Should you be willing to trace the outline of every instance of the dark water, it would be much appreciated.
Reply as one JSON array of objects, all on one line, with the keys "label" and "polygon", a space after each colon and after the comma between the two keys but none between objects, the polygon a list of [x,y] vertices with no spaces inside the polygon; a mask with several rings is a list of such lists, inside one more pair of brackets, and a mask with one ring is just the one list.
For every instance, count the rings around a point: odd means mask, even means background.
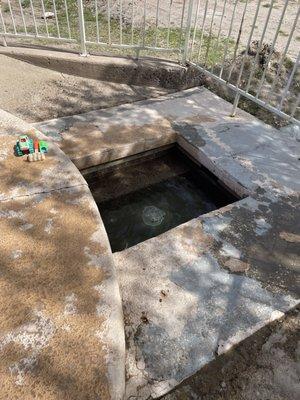
[{"label": "dark water", "polygon": [[[118,169],[120,192],[126,181],[126,193],[118,196],[118,188],[114,187],[116,195],[108,200],[104,201],[96,197],[97,190],[105,198],[105,191],[109,184],[110,174],[112,185],[117,186],[118,184],[113,172],[94,181],[90,186],[95,192],[95,198],[107,232],[113,252],[120,251],[152,237],[156,236],[189,220],[233,202],[237,199],[217,183],[200,168],[182,155],[176,150],[150,161],[142,161],[133,167],[127,166],[122,170]],[[141,188],[135,191],[137,185],[135,180],[139,171],[141,175],[139,180]],[[147,185],[147,175],[151,175],[148,180],[155,176],[154,183]],[[130,182],[135,182],[134,187],[130,188]],[[177,165],[175,175],[173,166]],[[159,179],[161,173],[163,180]]]}]

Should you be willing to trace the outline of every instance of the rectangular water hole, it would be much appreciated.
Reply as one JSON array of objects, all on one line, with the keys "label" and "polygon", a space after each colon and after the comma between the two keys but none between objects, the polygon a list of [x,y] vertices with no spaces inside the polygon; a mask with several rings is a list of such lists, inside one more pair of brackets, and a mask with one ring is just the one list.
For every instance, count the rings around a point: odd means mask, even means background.
[{"label": "rectangular water hole", "polygon": [[177,147],[173,146],[141,154],[118,161],[105,164],[82,171],[97,204],[110,241],[112,252],[121,251],[143,241],[161,234],[187,221],[236,201],[238,197],[231,192],[211,173],[204,167],[195,162]]}]

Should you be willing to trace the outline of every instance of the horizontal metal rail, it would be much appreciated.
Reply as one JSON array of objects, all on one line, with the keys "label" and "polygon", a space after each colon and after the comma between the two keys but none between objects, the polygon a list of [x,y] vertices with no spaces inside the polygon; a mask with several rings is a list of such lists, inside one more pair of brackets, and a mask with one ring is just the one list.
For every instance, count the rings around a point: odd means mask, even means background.
[{"label": "horizontal metal rail", "polygon": [[203,73],[231,89],[238,94],[250,100],[256,104],[266,109],[271,112],[280,117],[288,120],[293,123],[300,125],[300,121],[292,116],[282,111],[268,103],[268,102],[258,99],[254,96],[249,93],[248,93],[223,79],[219,77],[218,77],[209,71],[202,67],[196,64],[191,62],[192,63],[188,63],[193,66]]},{"label": "horizontal metal rail", "polygon": [[[166,48],[162,47],[146,46],[135,45],[127,44],[117,44],[113,43],[109,46],[113,48],[126,49],[130,49],[143,51],[144,50],[154,51],[165,52],[174,52],[179,50],[176,48]],[[98,45],[103,46],[107,46],[107,42],[103,42],[99,41],[101,42],[97,42]],[[85,43],[88,44],[92,45],[96,43],[93,41],[86,40]]]},{"label": "horizontal metal rail", "polygon": [[[27,38],[30,39],[45,39],[45,37],[41,35],[31,34],[23,34],[19,33],[15,34],[9,33],[2,33],[1,31],[0,35],[4,37],[8,37],[13,38],[13,37],[25,39]],[[46,39],[52,42],[54,41],[70,43],[77,43],[77,39],[60,38],[52,36],[47,36],[47,38]]]}]

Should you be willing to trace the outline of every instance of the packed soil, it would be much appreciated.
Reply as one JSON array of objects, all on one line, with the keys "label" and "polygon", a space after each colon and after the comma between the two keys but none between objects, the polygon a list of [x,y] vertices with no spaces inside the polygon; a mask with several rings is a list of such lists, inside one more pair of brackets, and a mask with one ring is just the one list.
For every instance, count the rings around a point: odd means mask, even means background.
[{"label": "packed soil", "polygon": [[299,399],[300,389],[300,330],[299,309],[291,312],[282,319],[262,329],[257,333],[246,340],[226,355],[220,357],[191,378],[186,381],[178,388],[171,393],[163,397],[164,400],[252,400],[256,399],[263,400],[294,400]]},{"label": "packed soil", "polygon": [[[288,84],[294,65],[294,61],[288,56],[283,57],[282,53],[276,49],[272,49],[270,43],[264,43],[259,47],[258,41],[252,41],[247,52],[243,51],[233,58],[225,63],[222,75],[223,79],[247,91],[254,96],[258,93],[259,99],[264,101],[277,108],[281,106],[282,111],[288,114],[292,114],[299,97],[300,91],[300,69],[297,70],[286,94],[285,89]],[[238,106],[267,123],[279,128],[287,124],[283,119],[270,112],[242,96]],[[234,100],[236,93],[224,85],[219,83],[213,79],[209,78],[206,81],[206,86],[221,97],[231,102]],[[295,118],[300,119],[300,110],[298,106],[294,112]],[[218,64],[214,69],[214,73],[218,76],[221,68]]]},{"label": "packed soil", "polygon": [[166,89],[137,86],[108,82],[94,80],[66,74],[32,65],[25,62],[0,55],[0,108],[5,110],[29,122],[36,122],[69,115],[77,114],[96,109],[105,108],[149,98],[150,97],[157,97],[172,91]]},{"label": "packed soil", "polygon": [[[256,11],[257,4],[257,0],[237,0],[200,1],[194,0],[193,5],[193,11],[192,28],[202,29],[209,35],[212,17],[214,17],[211,32],[213,36],[217,36],[220,28],[220,35],[226,38],[230,29],[232,15],[234,15],[234,23],[231,32],[231,38],[236,39],[239,33],[240,25],[246,7],[244,22],[241,34],[241,44],[245,46],[251,31],[253,19]],[[170,24],[171,27],[180,27],[182,23],[185,28],[187,18],[188,6],[188,1],[184,0],[169,0],[163,1],[151,0],[147,0],[146,5],[146,27],[155,26],[157,22],[158,27],[166,27]],[[117,19],[122,16],[123,24],[132,24],[132,8],[134,8],[134,24],[138,26],[143,23],[144,0],[122,0],[122,9],[120,7],[120,0],[111,1],[111,16]],[[284,49],[291,29],[291,25],[296,17],[299,5],[298,0],[289,0],[276,43],[278,50],[282,52]],[[278,26],[286,0],[275,0],[264,41],[268,42],[272,42],[275,34],[274,27]],[[256,22],[253,36],[253,40],[259,39],[263,29],[270,8],[271,0],[266,0],[261,2],[260,8]],[[300,29],[299,23],[296,27],[294,36],[297,40],[292,40],[287,55],[293,59],[296,59],[299,51]],[[99,0],[100,8],[105,14],[107,8],[107,0]],[[196,20],[197,8],[199,2],[198,17]],[[224,16],[220,25],[223,12],[224,11]],[[182,20],[182,12],[184,16]]]}]

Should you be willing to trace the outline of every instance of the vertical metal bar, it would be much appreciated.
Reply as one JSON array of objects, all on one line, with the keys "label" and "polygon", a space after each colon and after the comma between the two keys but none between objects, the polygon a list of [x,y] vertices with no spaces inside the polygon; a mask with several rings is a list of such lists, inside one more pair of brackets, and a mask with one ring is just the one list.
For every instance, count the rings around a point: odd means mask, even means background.
[{"label": "vertical metal bar", "polygon": [[220,78],[222,78],[223,71],[225,66],[226,58],[227,57],[229,41],[231,34],[233,26],[233,23],[235,15],[237,4],[239,0],[236,0],[234,6],[229,29],[225,46],[223,58],[221,69],[219,75]]},{"label": "vertical metal bar", "polygon": [[[217,39],[214,48],[214,52],[217,53],[219,49],[219,46],[220,36],[223,20],[225,13],[226,8],[227,0],[225,0],[223,6],[222,13],[220,21],[219,30],[218,29]],[[211,69],[212,74],[214,69],[214,64]]]},{"label": "vertical metal bar", "polygon": [[132,1],[131,19],[131,45],[135,44],[134,43],[134,15],[135,17],[134,12],[134,2]]},{"label": "vertical metal bar", "polygon": [[47,18],[45,16],[45,11],[44,0],[41,0],[41,4],[42,8],[43,17],[45,24],[46,31],[47,37],[49,37],[49,33],[48,28]]},{"label": "vertical metal bar", "polygon": [[209,37],[207,45],[206,53],[205,55],[204,66],[206,66],[207,61],[209,53],[210,46],[212,34],[212,29],[215,15],[217,3],[217,0],[215,0],[212,16],[211,21],[209,33]]},{"label": "vertical metal bar", "polygon": [[[243,71],[245,63],[246,57],[248,53],[252,38],[255,27],[255,25],[258,15],[260,7],[261,1],[263,0],[259,0],[257,6],[254,18],[252,25],[251,31],[249,35],[247,45],[243,59],[239,74],[236,85],[237,89],[239,86]],[[236,92],[236,94],[233,105],[231,115],[233,118],[236,114],[236,112],[240,98],[240,94]],[[229,81],[232,72],[232,68],[228,80]]]},{"label": "vertical metal bar", "polygon": [[38,36],[38,31],[36,22],[35,13],[33,5],[32,0],[30,0],[30,5],[33,19],[35,30],[36,36]]},{"label": "vertical metal bar", "polygon": [[146,27],[146,16],[147,4],[147,0],[144,0],[143,18],[143,24],[142,41],[142,46],[145,47],[145,43]]},{"label": "vertical metal bar", "polygon": [[11,18],[14,31],[15,34],[17,34],[17,31],[14,17],[11,5],[10,0],[7,0],[9,8]]},{"label": "vertical metal bar", "polygon": [[184,18],[185,12],[186,0],[183,0],[183,4],[181,16],[180,33],[178,43],[178,48],[181,48],[182,37],[183,27]]},{"label": "vertical metal bar", "polygon": [[123,32],[122,15],[122,0],[119,0],[119,29],[120,39],[119,39],[121,46],[123,42]]},{"label": "vertical metal bar", "polygon": [[294,66],[290,75],[286,86],[281,97],[280,103],[278,109],[280,111],[281,111],[283,104],[283,103],[285,99],[291,84],[293,80],[294,76],[299,64],[300,58],[300,53],[299,51],[298,56],[296,62],[295,61]]},{"label": "vertical metal bar", "polygon": [[196,10],[194,23],[193,36],[190,51],[190,58],[192,59],[193,50],[196,36],[197,30],[198,20],[199,14],[199,10],[200,0],[198,0]]},{"label": "vertical metal bar", "polygon": [[202,44],[204,32],[205,21],[206,19],[208,7],[208,0],[206,0],[205,8],[204,13],[202,24],[201,34],[199,46],[197,57],[197,63],[199,62],[199,58],[200,58]]},{"label": "vertical metal bar", "polygon": [[108,27],[108,44],[111,45],[111,22],[110,5],[110,0],[107,0],[107,11]]},{"label": "vertical metal bar", "polygon": [[188,9],[187,22],[185,34],[185,41],[183,51],[182,62],[185,64],[187,60],[187,56],[189,48],[189,44],[191,29],[192,16],[193,8],[193,1],[195,0],[189,0]]},{"label": "vertical metal bar", "polygon": [[[248,37],[248,39],[245,51],[243,56],[239,74],[236,85],[238,88],[246,60],[246,57],[248,54],[252,38],[259,11],[261,2],[263,0],[258,0],[258,2],[255,14],[250,33]],[[227,79],[227,82],[229,82],[231,77],[234,66],[234,63],[232,63],[232,65],[230,69],[229,75]]]},{"label": "vertical metal bar", "polygon": [[236,93],[232,109],[230,116],[233,117],[235,117],[238,105],[240,98],[240,94],[238,93]]},{"label": "vertical metal bar", "polygon": [[3,33],[2,31],[3,35],[3,46],[6,47],[7,47],[7,44],[5,35],[7,31],[6,32],[6,27],[2,13],[1,8],[0,6],[0,17],[1,23],[3,27]]},{"label": "vertical metal bar", "polygon": [[[246,0],[244,8],[240,25],[236,42],[234,50],[233,60],[231,62],[232,66],[231,66],[229,74],[227,78],[227,82],[229,82],[231,77],[232,72],[235,64],[236,58],[237,53],[240,41],[242,31],[245,17],[247,7],[248,3],[248,0]],[[258,13],[258,9],[257,7],[257,11]],[[252,27],[253,29],[255,28],[253,27]],[[249,37],[250,39],[250,34]],[[250,43],[249,44],[250,46]]]},{"label": "vertical metal bar", "polygon": [[281,26],[287,7],[289,2],[289,0],[286,0],[281,16],[279,21],[275,35],[272,43],[269,55],[266,62],[263,74],[261,78],[257,92],[255,97],[258,98],[262,88],[263,84],[265,80],[267,69],[268,71],[268,66],[274,50],[275,45]]},{"label": "vertical metal bar", "polygon": [[276,72],[276,76],[274,77],[272,85],[267,97],[268,100],[274,91],[276,85],[277,79],[279,76],[282,69],[283,64],[292,39],[299,17],[300,11],[300,6],[299,8],[296,16],[291,30],[289,36],[284,50],[282,55],[281,60],[278,67]]},{"label": "vertical metal bar", "polygon": [[22,19],[24,30],[26,36],[27,34],[27,30],[26,23],[25,19],[22,5],[21,0],[18,0],[19,4],[20,11]]},{"label": "vertical metal bar", "polygon": [[67,1],[65,0],[64,1],[66,16],[67,25],[68,31],[68,35],[70,39],[71,37],[71,32],[69,20],[69,14],[68,10]]},{"label": "vertical metal bar", "polygon": [[259,56],[262,46],[265,35],[268,25],[273,7],[275,0],[271,0],[270,6],[264,26],[262,34],[258,45],[254,61],[253,62],[252,67],[250,73],[245,91],[248,93],[251,83],[256,67],[256,66]]},{"label": "vertical metal bar", "polygon": [[86,45],[85,25],[84,17],[83,4],[83,0],[77,0],[78,8],[78,18],[79,22],[80,38],[80,44],[81,50],[80,55],[83,56],[87,56]]},{"label": "vertical metal bar", "polygon": [[97,1],[99,0],[95,0],[95,9],[96,25],[96,30],[97,42],[98,44],[100,40],[99,33],[99,28],[98,13],[98,6]]},{"label": "vertical metal bar", "polygon": [[59,39],[61,37],[60,35],[60,31],[59,26],[57,13],[56,4],[55,0],[52,0],[53,4],[53,7],[55,16],[56,26]]},{"label": "vertical metal bar", "polygon": [[159,13],[159,8],[160,0],[157,0],[156,10],[156,14],[155,21],[156,19],[155,28],[155,39],[154,46],[157,47],[158,37],[158,29]]},{"label": "vertical metal bar", "polygon": [[7,43],[5,35],[2,36],[3,42],[3,46],[6,47],[7,47]]},{"label": "vertical metal bar", "polygon": [[171,17],[171,13],[173,2],[173,0],[170,0],[169,11],[168,17],[167,38],[167,47],[171,46],[170,45],[169,42],[170,44],[170,29]]}]

